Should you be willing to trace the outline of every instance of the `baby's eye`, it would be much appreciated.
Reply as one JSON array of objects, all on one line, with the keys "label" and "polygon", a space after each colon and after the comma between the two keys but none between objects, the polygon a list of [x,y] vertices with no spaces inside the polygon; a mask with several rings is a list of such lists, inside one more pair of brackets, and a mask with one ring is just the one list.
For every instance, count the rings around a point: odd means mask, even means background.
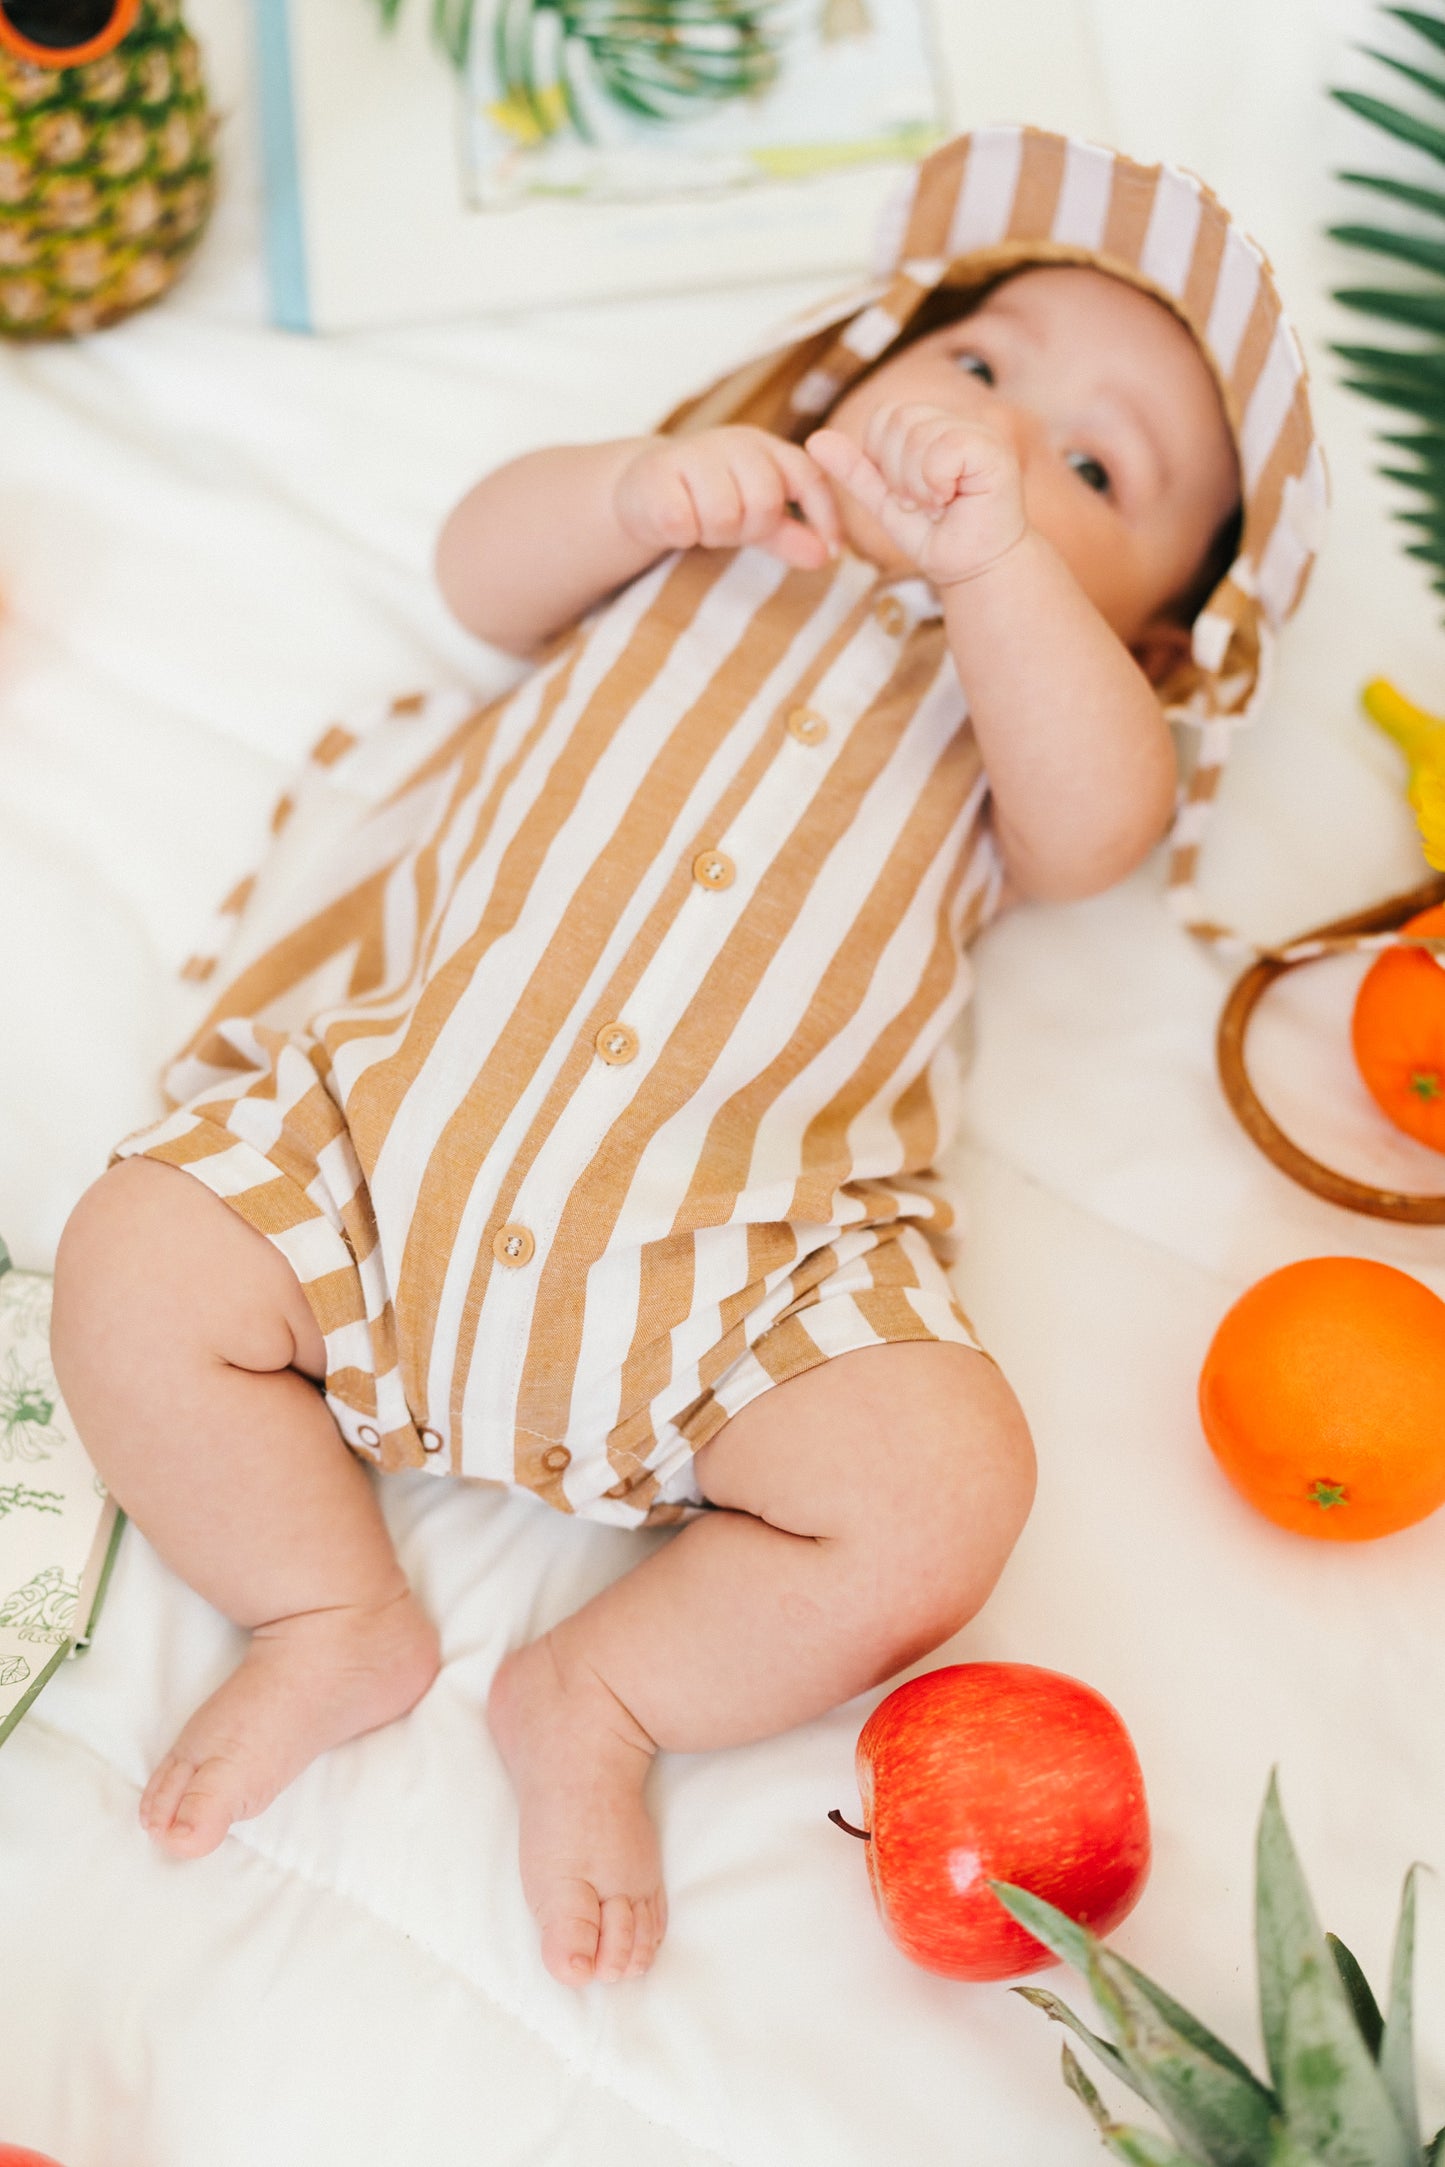
[{"label": "baby's eye", "polygon": [[993,369],[987,361],[979,354],[970,350],[963,350],[955,353],[954,358],[958,366],[966,372],[974,375],[986,384],[991,385],[995,382]]},{"label": "baby's eye", "polygon": [[1112,486],[1109,473],[1102,463],[1090,455],[1075,451],[1065,452],[1065,461],[1089,488],[1101,494],[1107,494]]}]

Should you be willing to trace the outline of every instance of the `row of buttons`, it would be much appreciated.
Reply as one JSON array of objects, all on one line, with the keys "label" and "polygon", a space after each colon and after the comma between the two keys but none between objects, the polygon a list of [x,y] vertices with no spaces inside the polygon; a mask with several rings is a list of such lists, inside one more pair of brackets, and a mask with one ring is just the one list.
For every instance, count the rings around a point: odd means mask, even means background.
[{"label": "row of buttons", "polygon": [[[493,1257],[504,1266],[518,1270],[528,1264],[535,1253],[535,1241],[529,1227],[512,1221],[498,1229],[492,1240]],[[610,1065],[623,1065],[634,1059],[640,1047],[636,1032],[623,1022],[615,1021],[601,1026],[593,1041],[598,1055]],[[699,853],[692,863],[692,877],[700,887],[716,892],[729,888],[737,876],[735,861],[723,851],[709,850]],[[798,741],[806,745],[819,745],[828,734],[828,721],[815,710],[801,706],[789,712],[785,728]],[[875,613],[884,630],[895,636],[901,630],[907,615],[893,597],[885,597],[878,605]]]}]

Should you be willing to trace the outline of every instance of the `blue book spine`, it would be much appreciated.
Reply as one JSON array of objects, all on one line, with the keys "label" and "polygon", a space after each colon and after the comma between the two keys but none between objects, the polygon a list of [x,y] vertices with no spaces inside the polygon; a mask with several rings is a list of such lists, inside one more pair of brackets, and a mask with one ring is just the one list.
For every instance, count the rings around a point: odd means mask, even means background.
[{"label": "blue book spine", "polygon": [[287,0],[252,0],[256,33],[261,117],[261,139],[265,205],[265,246],[273,319],[282,329],[313,331],[307,271]]}]

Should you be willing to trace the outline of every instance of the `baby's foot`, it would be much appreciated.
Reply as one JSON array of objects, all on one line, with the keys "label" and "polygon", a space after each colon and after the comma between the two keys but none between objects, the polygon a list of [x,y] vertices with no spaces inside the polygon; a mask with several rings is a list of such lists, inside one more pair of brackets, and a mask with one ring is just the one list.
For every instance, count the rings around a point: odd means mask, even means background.
[{"label": "baby's foot", "polygon": [[257,1816],[321,1752],[403,1715],[423,1696],[439,1668],[437,1634],[408,1589],[377,1610],[346,1606],[291,1616],[256,1629],[241,1665],[193,1716],[150,1779],[140,1803],[140,1822],[163,1849],[178,1857],[199,1857],[217,1848],[233,1821]]},{"label": "baby's foot", "polygon": [[524,1892],[541,1929],[543,1961],[554,1978],[571,1986],[638,1976],[650,1966],[665,1929],[666,1911],[656,1835],[642,1796],[655,1747],[597,1673],[585,1668],[563,1670],[547,1636],[506,1658],[491,1689],[487,1714],[517,1792],[521,1818],[520,1861]]}]

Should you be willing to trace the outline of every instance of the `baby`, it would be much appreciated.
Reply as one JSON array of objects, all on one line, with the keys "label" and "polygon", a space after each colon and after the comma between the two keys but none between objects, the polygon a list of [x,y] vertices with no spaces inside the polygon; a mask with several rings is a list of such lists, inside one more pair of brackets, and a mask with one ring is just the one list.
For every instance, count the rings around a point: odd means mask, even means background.
[{"label": "baby", "polygon": [[[573,1986],[645,1972],[665,1932],[666,1905],[644,1789],[654,1754],[724,1748],[802,1723],[938,1648],[985,1602],[1030,1510],[1034,1460],[1022,1412],[951,1293],[947,1201],[931,1167],[957,1120],[952,1029],[969,995],[966,944],[1008,898],[1082,898],[1123,879],[1165,835],[1176,803],[1176,762],[1156,687],[1189,677],[1192,621],[1229,569],[1242,498],[1228,371],[1118,253],[1019,245],[1026,171],[1015,201],[1011,260],[945,261],[906,262],[892,299],[789,351],[787,427],[735,418],[770,380],[753,365],[703,399],[675,434],[530,453],[479,483],[449,518],[437,556],[442,592],[464,626],[538,666],[488,709],[402,701],[386,728],[421,733],[400,784],[383,792],[296,926],[235,977],[169,1080],[173,1113],[127,1144],[69,1221],[58,1257],[53,1350],[64,1393],[103,1478],[164,1559],[251,1636],[243,1663],[189,1720],[142,1796],[141,1821],[170,1854],[203,1855],[330,1746],[403,1715],[437,1675],[438,1639],[402,1577],[364,1460],[515,1483],[564,1510],[627,1525],[687,1523],[598,1598],[502,1663],[487,1710],[520,1804],[522,1878],[551,1974]],[[913,215],[947,227],[989,152],[982,137],[928,161]],[[1066,146],[1020,131],[1026,159],[1051,158],[1057,206]]]}]

